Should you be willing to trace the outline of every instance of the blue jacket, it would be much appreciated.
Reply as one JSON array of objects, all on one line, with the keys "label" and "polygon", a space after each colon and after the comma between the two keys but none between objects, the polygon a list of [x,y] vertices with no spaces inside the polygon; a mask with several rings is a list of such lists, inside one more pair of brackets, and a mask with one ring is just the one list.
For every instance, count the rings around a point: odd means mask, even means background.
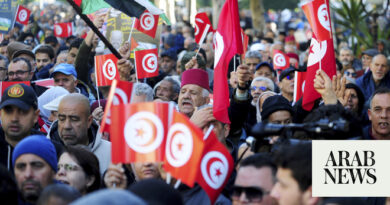
[{"label": "blue jacket", "polygon": [[372,73],[371,71],[367,71],[363,76],[359,77],[356,81],[357,86],[361,89],[365,97],[365,100],[368,101],[371,96],[375,91],[377,88],[381,87],[385,87],[390,88],[390,72],[387,73],[378,86],[376,86],[372,77]]}]

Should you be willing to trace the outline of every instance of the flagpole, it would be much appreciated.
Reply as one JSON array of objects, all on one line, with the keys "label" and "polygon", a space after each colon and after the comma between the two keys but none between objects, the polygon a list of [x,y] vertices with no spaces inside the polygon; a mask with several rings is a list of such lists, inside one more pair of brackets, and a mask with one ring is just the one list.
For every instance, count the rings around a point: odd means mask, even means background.
[{"label": "flagpole", "polygon": [[204,42],[208,33],[209,28],[210,30],[210,25],[208,24],[207,23],[206,28],[202,35],[198,50],[197,51],[195,56],[196,58],[198,54],[200,49]]},{"label": "flagpole", "polygon": [[133,20],[131,30],[129,36],[128,41],[130,44],[131,46],[131,40],[132,34],[135,24],[135,17],[133,17],[132,20]]},{"label": "flagpole", "polygon": [[[97,75],[96,62],[95,64],[95,83],[97,95],[97,97],[99,108],[101,106],[100,101],[99,92],[97,82],[98,84]],[[96,56],[95,58],[95,63],[96,61]]]},{"label": "flagpole", "polygon": [[178,179],[175,184],[174,187],[176,189],[178,189],[179,185],[180,187],[181,182],[181,181],[182,180]]},{"label": "flagpole", "polygon": [[120,54],[112,45],[106,38],[93,23],[85,14],[82,14],[81,8],[77,6],[77,4],[72,0],[66,0],[73,8],[77,13],[85,22],[93,31],[98,36],[112,53],[119,59],[123,58],[122,57]]},{"label": "flagpole", "polygon": [[135,72],[136,82],[138,83],[137,69],[136,56],[135,52],[136,53],[135,51],[134,53],[134,64]]}]

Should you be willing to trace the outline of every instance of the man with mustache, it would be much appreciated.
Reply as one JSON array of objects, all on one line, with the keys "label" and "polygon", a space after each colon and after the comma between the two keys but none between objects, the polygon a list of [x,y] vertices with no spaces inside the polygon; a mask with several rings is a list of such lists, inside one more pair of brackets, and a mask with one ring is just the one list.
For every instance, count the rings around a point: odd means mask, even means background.
[{"label": "man with mustache", "polygon": [[52,142],[43,135],[33,135],[25,138],[16,146],[12,157],[12,162],[14,170],[15,179],[22,198],[24,201],[30,204],[36,204],[37,201],[43,189],[54,182],[55,174],[57,170],[57,157],[56,150]]},{"label": "man with mustache", "polygon": [[93,120],[93,116],[91,115],[89,101],[84,95],[77,93],[72,93],[65,96],[60,102],[58,109],[58,120],[52,124],[51,128],[48,134],[51,140],[58,142],[67,146],[80,144],[88,147],[90,151],[96,155],[99,161],[99,165],[101,174],[106,170],[111,160],[111,143],[103,139],[100,131],[98,133],[99,127]]},{"label": "man with mustache", "polygon": [[36,134],[41,133],[37,130],[33,129],[35,123],[37,122],[39,114],[39,110],[37,106],[37,97],[34,91],[31,87],[24,84],[16,84],[9,87],[4,91],[2,96],[2,100],[0,104],[1,118],[0,141],[0,163],[7,167],[9,171],[12,170],[11,161],[11,155],[13,151],[15,146],[23,139],[27,136],[31,134]]},{"label": "man with mustache", "polygon": [[386,56],[382,54],[377,54],[379,55],[374,56],[370,65],[370,70],[367,72],[362,76],[356,80],[356,83],[363,92],[366,102],[370,98],[374,91],[380,87],[385,87],[390,88],[390,76],[388,64]]},{"label": "man with mustache", "polygon": [[182,77],[181,87],[179,95],[178,103],[179,111],[189,117],[191,117],[196,108],[203,105],[208,104],[210,100],[209,97],[209,90],[210,90],[209,86],[208,75],[206,71],[199,69],[191,69],[183,72]]}]

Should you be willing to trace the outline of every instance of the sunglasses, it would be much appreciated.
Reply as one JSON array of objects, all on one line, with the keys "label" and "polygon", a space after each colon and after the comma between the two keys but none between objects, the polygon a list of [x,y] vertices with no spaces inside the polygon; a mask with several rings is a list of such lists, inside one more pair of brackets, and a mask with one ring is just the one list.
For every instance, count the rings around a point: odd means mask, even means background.
[{"label": "sunglasses", "polygon": [[351,75],[352,77],[356,77],[358,75],[354,72],[345,71],[344,74],[348,76]]},{"label": "sunglasses", "polygon": [[252,86],[251,89],[252,91],[259,90],[264,91],[262,92],[266,91],[269,91],[270,89],[266,87],[262,86]]},{"label": "sunglasses", "polygon": [[289,80],[290,80],[294,79],[295,75],[296,74],[292,73],[288,75],[285,77]]},{"label": "sunglasses", "polygon": [[233,191],[232,198],[235,199],[239,199],[242,193],[244,192],[249,202],[261,201],[264,195],[270,194],[268,193],[270,192],[266,192],[261,189],[262,188],[251,186],[253,187],[245,187],[237,186],[233,186]]}]

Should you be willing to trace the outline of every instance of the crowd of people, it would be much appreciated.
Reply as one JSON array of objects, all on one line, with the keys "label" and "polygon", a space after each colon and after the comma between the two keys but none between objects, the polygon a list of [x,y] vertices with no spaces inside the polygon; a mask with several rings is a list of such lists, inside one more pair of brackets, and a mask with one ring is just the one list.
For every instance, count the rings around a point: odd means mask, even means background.
[{"label": "crowd of people", "polygon": [[[314,88],[321,95],[310,112],[302,108],[302,100],[294,101],[294,80],[296,71],[305,71],[308,58],[310,40],[300,41],[296,40],[301,34],[311,33],[307,23],[298,17],[285,22],[269,20],[264,32],[255,32],[250,19],[242,15],[241,24],[249,38],[248,50],[234,68],[233,58],[229,66],[228,82],[230,94],[229,116],[231,124],[222,123],[214,117],[212,104],[214,51],[212,33],[208,35],[201,47],[194,40],[194,28],[187,22],[180,22],[171,26],[163,25],[161,36],[159,63],[159,76],[147,79],[136,79],[133,64],[130,60],[131,44],[124,41],[118,50],[122,57],[117,64],[120,80],[135,82],[132,103],[157,101],[174,102],[178,111],[184,114],[205,133],[211,125],[218,139],[229,151],[235,162],[235,169],[215,204],[369,204],[382,205],[390,203],[384,197],[339,197],[321,198],[312,196],[312,154],[311,139],[352,139],[383,140],[390,139],[390,76],[386,41],[378,41],[378,46],[365,49],[360,56],[356,56],[348,43],[336,40],[337,76],[330,77],[322,70],[317,71],[314,81]],[[31,7],[32,14],[30,23],[23,27],[16,26],[6,35],[0,44],[0,81],[28,81],[30,85],[20,83],[10,86],[2,93],[0,105],[1,116],[0,141],[0,202],[6,204],[198,204],[211,204],[207,194],[199,185],[189,187],[183,184],[174,189],[175,179],[168,185],[163,163],[111,164],[111,135],[98,129],[104,113],[109,87],[97,87],[95,80],[94,58],[99,40],[95,33],[86,26],[68,5],[47,5],[42,11],[36,6]],[[252,128],[259,123],[269,123],[280,124],[316,122],[325,119],[333,121],[342,119],[348,123],[350,129],[315,133],[296,131],[263,135]],[[290,67],[280,72],[273,68],[272,55],[274,50],[284,51],[290,58]],[[54,36],[53,25],[58,22],[73,22],[75,30],[72,37],[60,38]],[[53,78],[54,86],[50,88],[38,85],[37,80]],[[104,14],[95,18],[93,23],[100,29],[104,24]]]}]

